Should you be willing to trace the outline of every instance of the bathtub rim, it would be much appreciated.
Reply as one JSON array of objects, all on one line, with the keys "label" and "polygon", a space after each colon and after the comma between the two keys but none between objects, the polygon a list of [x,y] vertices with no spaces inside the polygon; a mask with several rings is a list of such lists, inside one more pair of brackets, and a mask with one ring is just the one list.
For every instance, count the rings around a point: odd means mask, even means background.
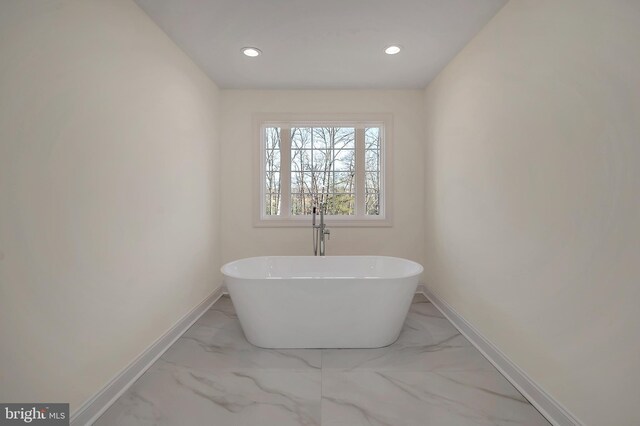
[{"label": "bathtub rim", "polygon": [[[403,279],[418,276],[424,272],[424,268],[420,263],[404,258],[392,256],[368,255],[344,255],[326,256],[322,257],[318,256],[302,255],[278,255],[274,256],[255,256],[244,258],[234,260],[226,263],[220,268],[220,272],[226,277],[242,280],[335,280],[365,280],[370,281],[396,279]],[[418,269],[410,273],[396,275],[388,277],[368,276],[335,276],[325,277],[303,276],[292,276],[292,277],[278,276],[248,277],[230,273],[224,270],[236,263],[255,259],[276,258],[338,258],[336,257],[347,258],[381,258],[399,260],[415,265]]]}]

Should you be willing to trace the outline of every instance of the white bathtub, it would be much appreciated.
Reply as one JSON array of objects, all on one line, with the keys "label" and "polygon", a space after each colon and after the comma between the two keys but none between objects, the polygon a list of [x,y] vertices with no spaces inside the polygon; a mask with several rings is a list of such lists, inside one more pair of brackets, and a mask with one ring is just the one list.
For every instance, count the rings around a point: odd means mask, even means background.
[{"label": "white bathtub", "polygon": [[373,348],[389,345],[398,338],[423,269],[421,265],[405,259],[377,256],[284,256],[280,257],[254,257],[228,263],[221,268],[224,279],[246,337],[254,345],[265,348]]}]

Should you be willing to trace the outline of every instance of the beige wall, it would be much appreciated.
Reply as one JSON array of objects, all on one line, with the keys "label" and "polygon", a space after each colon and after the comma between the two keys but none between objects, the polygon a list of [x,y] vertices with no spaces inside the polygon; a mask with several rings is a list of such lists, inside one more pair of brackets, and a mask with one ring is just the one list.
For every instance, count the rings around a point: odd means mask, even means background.
[{"label": "beige wall", "polygon": [[640,379],[640,97],[640,3],[636,1],[562,0],[512,0],[429,86],[426,92],[426,263],[427,286],[441,296],[586,425],[640,425],[638,390]]},{"label": "beige wall", "polygon": [[0,402],[50,401],[71,402],[72,411],[103,386],[173,324],[214,290],[219,265],[218,228],[218,195],[217,87],[129,0],[18,0],[1,2],[0,11],[0,279]]},{"label": "beige wall", "polygon": [[447,301],[586,425],[638,425],[636,384],[640,381],[639,344],[640,258],[640,52],[632,43],[640,39],[640,10],[637,2],[582,0],[512,0],[427,89],[425,106],[422,91],[218,91],[216,86],[130,1],[20,0],[0,4],[0,386],[0,401],[71,401],[73,411],[217,286],[219,261],[264,254],[311,254],[311,233],[309,228],[254,228],[253,112],[335,113],[390,112],[394,118],[394,226],[389,228],[333,228],[328,254],[391,254],[425,263],[427,285]]},{"label": "beige wall", "polygon": [[421,156],[422,148],[423,92],[418,90],[396,91],[278,91],[226,90],[221,92],[223,101],[221,142],[222,168],[222,224],[223,260],[228,261],[240,258],[261,255],[312,255],[311,228],[259,228],[253,227],[253,209],[257,208],[253,198],[254,181],[258,179],[253,161],[253,155],[258,146],[252,125],[252,113],[393,113],[393,141],[393,226],[388,228],[331,228],[331,238],[327,243],[327,253],[331,255],[348,254],[373,254],[398,256],[420,261],[423,250],[423,223],[424,183]]}]

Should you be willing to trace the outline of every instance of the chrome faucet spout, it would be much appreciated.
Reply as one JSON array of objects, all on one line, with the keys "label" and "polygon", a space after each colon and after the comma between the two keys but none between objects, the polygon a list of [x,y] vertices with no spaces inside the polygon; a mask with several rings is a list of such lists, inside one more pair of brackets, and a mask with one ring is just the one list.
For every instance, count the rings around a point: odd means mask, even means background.
[{"label": "chrome faucet spout", "polygon": [[[314,206],[312,210],[312,222],[313,240],[314,256],[325,256],[326,248],[325,235],[328,239],[331,233],[326,227],[324,220],[324,216],[326,207],[326,203],[322,202],[318,207]],[[316,217],[319,211],[320,219],[319,224],[317,224]]]}]

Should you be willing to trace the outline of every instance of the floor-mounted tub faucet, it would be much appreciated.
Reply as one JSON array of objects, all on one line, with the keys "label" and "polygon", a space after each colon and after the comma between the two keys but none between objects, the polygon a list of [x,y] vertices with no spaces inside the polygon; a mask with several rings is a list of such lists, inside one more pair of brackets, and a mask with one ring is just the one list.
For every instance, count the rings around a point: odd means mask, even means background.
[{"label": "floor-mounted tub faucet", "polygon": [[[324,215],[326,208],[326,203],[320,203],[319,207],[314,206],[312,210],[312,220],[313,242],[314,256],[325,256],[325,237],[330,240],[330,230],[326,228],[326,224],[324,222]],[[316,216],[318,212],[320,216],[320,223],[316,225]]]}]

